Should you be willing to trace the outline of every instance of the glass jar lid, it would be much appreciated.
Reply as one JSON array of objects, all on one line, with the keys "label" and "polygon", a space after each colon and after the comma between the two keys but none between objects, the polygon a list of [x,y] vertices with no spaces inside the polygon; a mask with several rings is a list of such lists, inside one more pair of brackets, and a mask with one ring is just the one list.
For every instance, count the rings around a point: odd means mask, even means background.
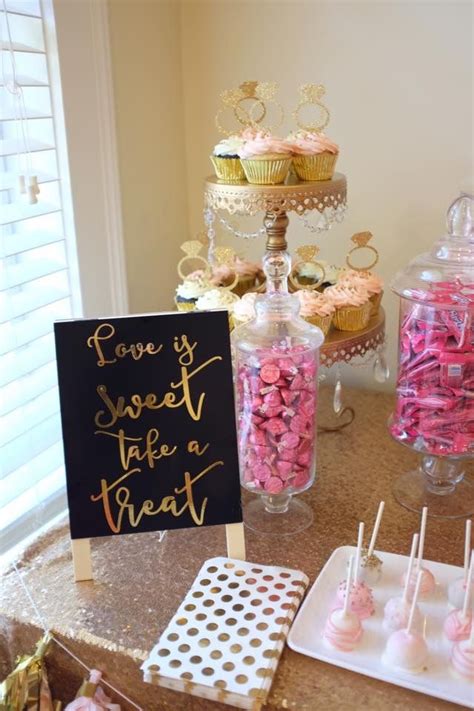
[{"label": "glass jar lid", "polygon": [[470,307],[474,308],[474,195],[470,192],[463,192],[450,206],[447,213],[447,233],[434,244],[431,251],[417,256],[401,271],[396,275],[392,283],[392,290],[400,296],[412,300],[463,309]]}]

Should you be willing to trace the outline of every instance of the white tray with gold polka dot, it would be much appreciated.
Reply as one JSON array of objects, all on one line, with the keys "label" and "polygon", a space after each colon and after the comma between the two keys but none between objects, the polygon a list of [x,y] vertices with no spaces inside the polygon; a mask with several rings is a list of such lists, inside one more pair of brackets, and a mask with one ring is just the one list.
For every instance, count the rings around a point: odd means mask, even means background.
[{"label": "white tray with gold polka dot", "polygon": [[205,562],[188,593],[142,667],[145,681],[153,684],[230,704],[238,708],[257,710],[265,703],[290,626],[310,580],[300,571],[274,566],[265,566],[218,556]]}]

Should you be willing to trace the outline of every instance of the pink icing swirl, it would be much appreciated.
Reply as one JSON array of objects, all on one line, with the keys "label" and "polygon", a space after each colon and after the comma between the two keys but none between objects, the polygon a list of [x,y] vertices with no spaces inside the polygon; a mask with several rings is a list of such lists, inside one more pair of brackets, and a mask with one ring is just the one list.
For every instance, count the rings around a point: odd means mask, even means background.
[{"label": "pink icing swirl", "polygon": [[286,139],[290,146],[293,153],[297,155],[315,155],[327,152],[333,154],[339,153],[339,146],[328,138],[324,133],[309,132],[301,131]]},{"label": "pink icing swirl", "polygon": [[466,618],[463,617],[462,610],[454,610],[446,617],[443,628],[444,634],[448,640],[456,642],[468,639],[471,631],[472,621],[472,612],[468,611]]},{"label": "pink icing swirl", "polygon": [[352,651],[361,638],[363,632],[361,624],[359,620],[356,616],[350,616],[347,621],[347,624],[344,625],[344,619],[338,619],[342,617],[342,609],[338,608],[329,614],[326,623],[324,631],[324,636],[331,646],[342,651]]},{"label": "pink icing swirl", "polygon": [[328,301],[333,304],[336,309],[351,306],[360,306],[366,303],[369,299],[369,295],[366,289],[361,286],[346,286],[341,284],[337,284],[331,287],[327,287],[323,293]]},{"label": "pink icing swirl", "polygon": [[[375,607],[372,592],[370,588],[363,582],[358,582],[351,585],[350,599],[349,604],[349,609],[357,615],[361,619],[366,619],[375,613]],[[344,603],[346,592],[346,587],[347,581],[343,581],[339,585],[337,590],[335,607],[341,607]]]},{"label": "pink icing swirl", "polygon": [[263,274],[262,268],[260,264],[251,262],[238,257],[235,258],[234,270],[239,276],[246,277],[254,276],[255,277],[259,276]]},{"label": "pink icing swirl", "polygon": [[255,156],[260,156],[273,153],[285,155],[286,156],[291,155],[291,146],[284,140],[271,135],[267,135],[262,132],[258,132],[254,137],[246,141],[240,152],[240,158],[251,158]]},{"label": "pink icing swirl", "polygon": [[451,655],[451,662],[454,669],[461,675],[472,680],[474,677],[474,647],[470,645],[469,640],[465,640],[454,644]]},{"label": "pink icing swirl", "polygon": [[310,317],[316,315],[323,317],[328,316],[334,313],[335,309],[334,305],[328,301],[324,294],[306,289],[301,289],[296,292],[296,295],[300,303],[300,316],[305,317]]},{"label": "pink icing swirl", "polygon": [[365,289],[370,296],[381,293],[383,286],[383,281],[376,275],[367,271],[345,270],[340,273],[337,283],[344,286],[353,287],[361,287]]}]

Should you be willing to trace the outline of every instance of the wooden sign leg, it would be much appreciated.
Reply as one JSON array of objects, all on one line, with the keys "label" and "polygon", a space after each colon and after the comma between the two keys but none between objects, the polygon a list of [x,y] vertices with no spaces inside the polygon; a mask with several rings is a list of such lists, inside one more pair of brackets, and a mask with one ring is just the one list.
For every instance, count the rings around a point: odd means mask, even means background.
[{"label": "wooden sign leg", "polygon": [[74,571],[74,578],[76,582],[93,579],[90,542],[90,538],[86,538],[82,539],[76,539],[71,541],[73,561]]},{"label": "wooden sign leg", "polygon": [[228,557],[243,560],[247,559],[246,558],[244,527],[243,523],[235,523],[231,524],[226,524],[226,533],[227,553]]}]

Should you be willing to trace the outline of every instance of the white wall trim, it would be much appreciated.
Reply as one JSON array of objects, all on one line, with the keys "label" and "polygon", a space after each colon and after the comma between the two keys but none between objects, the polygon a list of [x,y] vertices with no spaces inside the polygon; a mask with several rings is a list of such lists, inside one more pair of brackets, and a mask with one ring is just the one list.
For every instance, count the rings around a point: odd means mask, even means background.
[{"label": "white wall trim", "polygon": [[93,0],[89,4],[91,15],[91,23],[93,35],[97,93],[99,104],[98,120],[100,133],[101,160],[103,175],[103,195],[107,230],[105,234],[108,251],[112,305],[114,314],[127,314],[129,310],[126,273],[120,180],[116,127],[109,23],[106,0]]},{"label": "white wall trim", "polygon": [[105,0],[52,0],[55,19],[71,182],[76,240],[84,316],[89,317],[104,315],[123,315],[128,313],[128,299],[115,114],[107,5]]}]

